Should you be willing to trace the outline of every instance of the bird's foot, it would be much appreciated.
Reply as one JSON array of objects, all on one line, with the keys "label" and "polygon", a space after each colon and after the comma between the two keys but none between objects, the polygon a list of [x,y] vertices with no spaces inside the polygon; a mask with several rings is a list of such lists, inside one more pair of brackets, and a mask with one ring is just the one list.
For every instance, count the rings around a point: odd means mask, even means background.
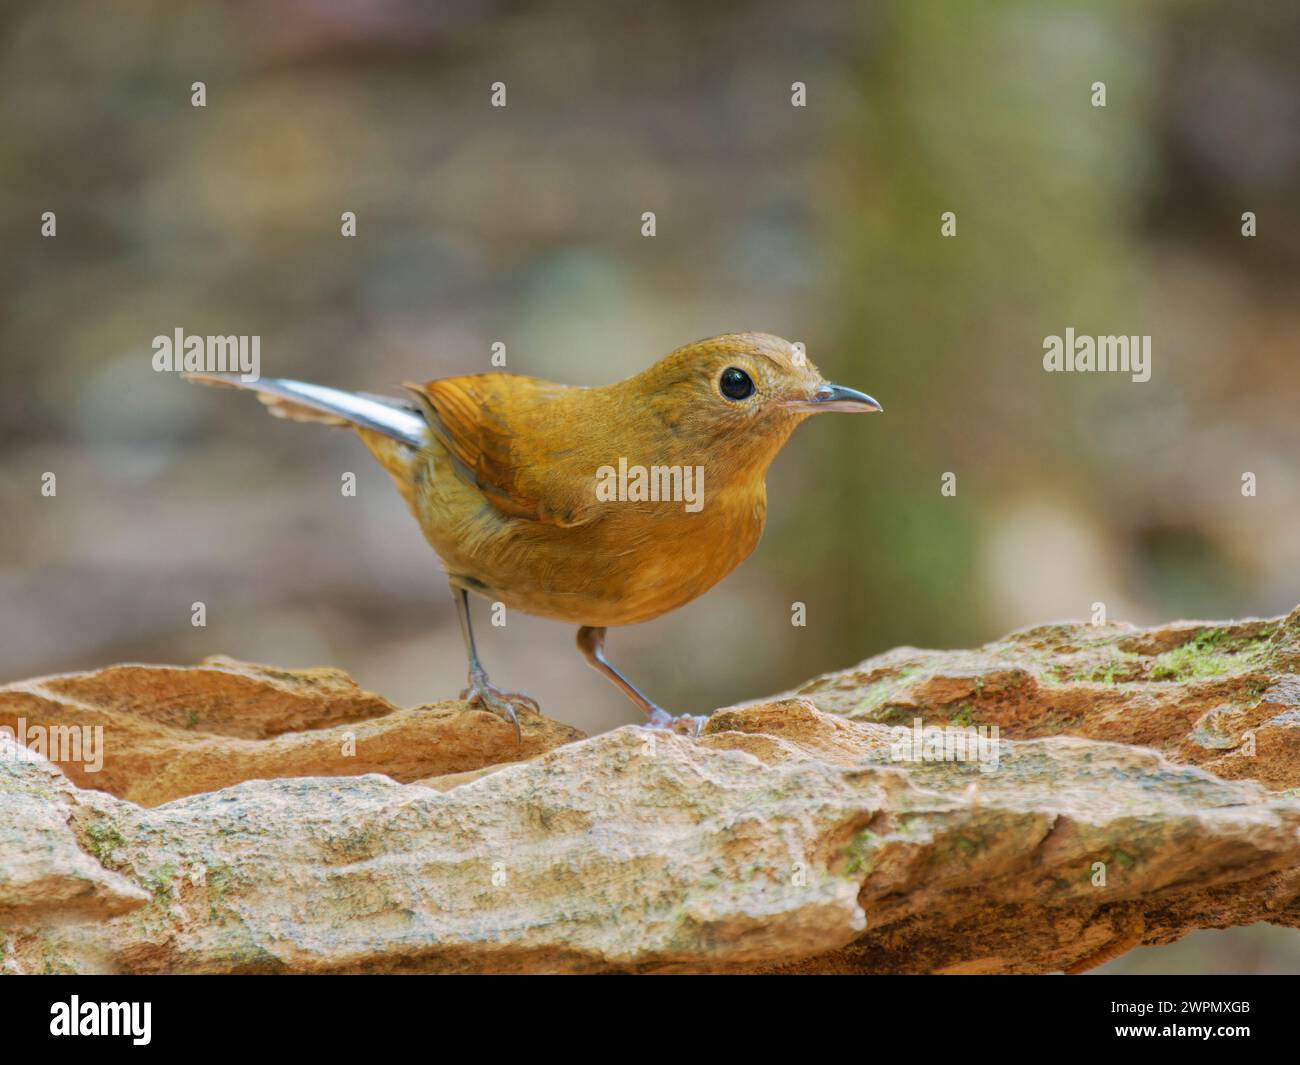
[{"label": "bird's foot", "polygon": [[461,698],[473,704],[477,704],[509,721],[515,728],[517,741],[521,742],[522,734],[515,708],[518,704],[540,715],[540,707],[536,700],[526,694],[505,692],[490,684],[485,673],[480,671],[469,674],[469,687],[461,692]]},{"label": "bird's foot", "polygon": [[665,730],[684,735],[696,737],[701,734],[708,717],[684,714],[675,716],[656,706],[648,712],[648,720],[645,727]]}]

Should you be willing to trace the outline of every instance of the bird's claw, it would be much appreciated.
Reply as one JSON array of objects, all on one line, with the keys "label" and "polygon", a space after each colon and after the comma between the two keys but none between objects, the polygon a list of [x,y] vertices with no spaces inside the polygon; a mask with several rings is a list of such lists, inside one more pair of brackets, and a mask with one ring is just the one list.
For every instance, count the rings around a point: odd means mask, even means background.
[{"label": "bird's claw", "polygon": [[473,704],[477,704],[510,722],[515,727],[517,742],[521,742],[522,734],[515,707],[520,705],[540,715],[540,707],[536,700],[526,694],[505,692],[488,683],[486,675],[470,675],[470,687],[461,692],[461,697]]},{"label": "bird's claw", "polygon": [[698,737],[702,732],[709,717],[686,714],[675,716],[658,707],[654,707],[649,713],[646,728],[660,729],[687,736]]}]

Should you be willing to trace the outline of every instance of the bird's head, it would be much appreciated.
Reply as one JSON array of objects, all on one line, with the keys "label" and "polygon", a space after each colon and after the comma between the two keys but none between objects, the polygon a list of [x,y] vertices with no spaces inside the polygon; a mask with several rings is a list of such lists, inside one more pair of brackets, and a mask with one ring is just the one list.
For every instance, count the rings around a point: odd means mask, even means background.
[{"label": "bird's head", "polygon": [[878,412],[884,408],[868,394],[827,382],[800,348],[781,338],[760,332],[720,335],[676,350],[626,384],[635,386],[662,423],[670,429],[679,448],[704,447],[717,459],[730,452],[734,466],[765,468],[793,430],[804,419],[819,412]]}]

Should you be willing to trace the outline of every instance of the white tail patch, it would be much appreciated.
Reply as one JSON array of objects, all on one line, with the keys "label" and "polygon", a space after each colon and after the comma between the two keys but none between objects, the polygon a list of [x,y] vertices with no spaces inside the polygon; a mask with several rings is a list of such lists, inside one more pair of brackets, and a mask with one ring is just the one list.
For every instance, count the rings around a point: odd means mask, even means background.
[{"label": "white tail patch", "polygon": [[425,418],[398,400],[389,400],[287,379],[264,379],[246,383],[236,375],[204,373],[189,373],[184,375],[188,379],[202,384],[253,391],[273,415],[295,421],[306,421],[334,425],[353,425],[374,430],[416,448],[422,447],[429,441]]}]

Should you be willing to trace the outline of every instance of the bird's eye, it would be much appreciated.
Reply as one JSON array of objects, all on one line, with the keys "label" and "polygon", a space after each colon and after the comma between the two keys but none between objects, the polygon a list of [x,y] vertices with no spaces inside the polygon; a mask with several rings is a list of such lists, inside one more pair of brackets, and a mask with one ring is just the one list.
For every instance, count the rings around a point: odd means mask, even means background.
[{"label": "bird's eye", "polygon": [[755,390],[754,382],[745,371],[735,367],[729,367],[723,371],[719,380],[719,387],[722,394],[730,400],[742,400],[753,394]]}]

